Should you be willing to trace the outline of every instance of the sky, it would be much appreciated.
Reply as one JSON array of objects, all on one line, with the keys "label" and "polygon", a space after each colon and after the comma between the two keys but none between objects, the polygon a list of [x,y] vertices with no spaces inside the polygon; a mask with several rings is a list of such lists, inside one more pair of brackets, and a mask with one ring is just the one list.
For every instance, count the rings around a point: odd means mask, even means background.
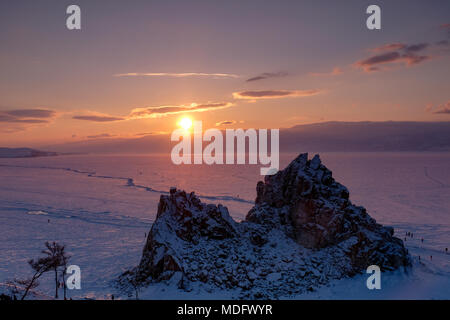
[{"label": "sky", "polygon": [[[450,121],[450,2],[445,0],[415,1],[283,1],[137,1],[27,0],[0,2],[0,146],[32,146],[113,137],[129,138],[172,132],[182,116],[203,121],[203,128],[284,128],[296,125],[330,121]],[[366,9],[371,3],[381,6],[381,30],[368,30],[366,26]],[[81,30],[67,30],[66,25],[66,7],[76,3],[81,9]]]}]

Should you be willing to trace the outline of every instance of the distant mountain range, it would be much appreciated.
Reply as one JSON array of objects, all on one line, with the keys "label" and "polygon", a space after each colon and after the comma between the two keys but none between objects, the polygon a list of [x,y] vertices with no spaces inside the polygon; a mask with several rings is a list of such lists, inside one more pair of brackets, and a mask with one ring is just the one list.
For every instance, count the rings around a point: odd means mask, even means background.
[{"label": "distant mountain range", "polygon": [[391,121],[387,122],[329,122],[306,125],[301,125],[280,131],[280,140],[281,150],[297,152],[300,150],[325,151],[450,151],[450,122],[398,122]]},{"label": "distant mountain range", "polygon": [[0,158],[21,158],[38,157],[55,156],[59,155],[59,153],[53,152],[42,151],[29,148],[0,148]]},{"label": "distant mountain range", "polygon": [[[280,152],[310,152],[369,151],[450,151],[450,122],[328,122],[295,126],[290,128],[280,129]],[[108,138],[82,141],[58,145],[46,146],[45,149],[59,152],[82,153],[165,153],[170,152],[175,143],[170,141],[170,135],[149,135],[144,137],[134,138]]]}]

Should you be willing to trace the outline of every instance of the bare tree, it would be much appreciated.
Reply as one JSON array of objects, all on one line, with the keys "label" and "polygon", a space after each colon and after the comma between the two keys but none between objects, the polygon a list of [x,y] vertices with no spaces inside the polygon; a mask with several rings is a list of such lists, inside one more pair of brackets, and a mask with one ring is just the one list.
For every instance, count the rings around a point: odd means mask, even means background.
[{"label": "bare tree", "polygon": [[68,262],[67,261],[69,257],[65,255],[65,246],[59,244],[55,242],[49,243],[51,242],[45,242],[46,249],[41,252],[46,255],[46,258],[49,262],[49,268],[54,271],[55,283],[55,299],[59,298],[58,297],[58,290],[59,286],[58,275],[58,268],[65,265],[63,264]]},{"label": "bare tree", "polygon": [[20,300],[24,300],[28,293],[30,289],[36,288],[39,283],[37,280],[46,272],[50,270],[51,268],[51,260],[48,259],[48,257],[44,257],[36,260],[32,259],[28,261],[28,263],[34,271],[34,273],[32,277],[27,279],[21,280],[19,280],[18,284],[23,285],[25,288],[24,292]]},{"label": "bare tree", "polygon": [[62,278],[64,294],[64,300],[68,299],[67,298],[67,288],[65,279],[65,275],[67,271],[68,262],[70,258],[70,256],[66,254],[64,250],[65,248],[63,247],[61,251],[61,266],[63,267],[62,274]]},{"label": "bare tree", "polygon": [[11,297],[15,300],[16,300],[18,295],[23,294],[27,287],[29,291],[30,290],[34,289],[39,286],[40,282],[36,279],[28,278],[22,279],[14,278],[14,280],[10,280],[6,282],[9,288]]},{"label": "bare tree", "polygon": [[[23,290],[21,300],[24,300],[30,291],[39,285],[38,279],[46,272],[53,271],[55,276],[55,298],[58,299],[58,290],[59,286],[58,279],[58,272],[60,267],[63,267],[63,279],[64,281],[64,276],[70,256],[66,254],[64,245],[60,245],[55,242],[46,242],[45,245],[46,249],[41,251],[44,255],[44,256],[37,259],[32,259],[28,261],[28,263],[34,271],[32,277],[24,279],[15,279],[9,282],[13,291],[17,293]],[[64,292],[64,297],[66,297],[66,292]]]}]

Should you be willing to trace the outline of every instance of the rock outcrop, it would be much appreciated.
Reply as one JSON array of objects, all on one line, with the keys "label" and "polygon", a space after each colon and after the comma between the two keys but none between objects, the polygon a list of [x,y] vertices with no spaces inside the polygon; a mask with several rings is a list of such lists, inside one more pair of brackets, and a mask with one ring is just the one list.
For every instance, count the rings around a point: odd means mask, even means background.
[{"label": "rock outcrop", "polygon": [[394,232],[393,228],[382,226],[368,215],[365,208],[353,205],[349,199],[349,192],[347,188],[334,180],[332,173],[321,162],[319,155],[315,155],[312,160],[308,160],[307,154],[301,154],[285,169],[272,176],[266,176],[264,182],[258,182],[256,204],[247,216],[247,221],[263,224],[268,220],[273,220],[273,215],[282,213],[292,228],[292,236],[299,244],[309,248],[318,249],[339,244],[349,239],[356,240],[355,244],[348,248],[354,271],[360,271],[372,264],[378,265],[386,270],[395,269],[408,263],[406,251],[401,240],[392,236]]},{"label": "rock outcrop", "polygon": [[159,202],[156,220],[153,225],[144,248],[142,260],[140,264],[140,269],[153,278],[157,279],[163,276],[170,277],[172,272],[184,271],[182,257],[187,243],[194,245],[198,244],[203,240],[218,240],[231,239],[237,235],[236,227],[236,223],[230,216],[226,207],[221,205],[205,204],[193,193],[188,194],[184,191],[180,191],[172,188],[168,196],[162,195]]},{"label": "rock outcrop", "polygon": [[309,161],[307,154],[301,154],[285,169],[257,184],[257,196],[254,207],[250,210],[245,220],[238,223],[231,218],[226,207],[202,203],[194,193],[171,189],[169,195],[162,195],[159,203],[157,217],[148,236],[140,264],[137,268],[140,278],[150,282],[175,281],[181,289],[189,290],[197,283],[202,283],[208,290],[223,289],[240,289],[240,298],[278,298],[310,290],[331,280],[354,275],[364,270],[371,265],[377,265],[384,271],[410,265],[410,258],[400,239],[394,237],[392,228],[382,226],[367,214],[365,208],[353,205],[350,201],[347,188],[335,181],[331,172],[322,164],[318,155]]}]

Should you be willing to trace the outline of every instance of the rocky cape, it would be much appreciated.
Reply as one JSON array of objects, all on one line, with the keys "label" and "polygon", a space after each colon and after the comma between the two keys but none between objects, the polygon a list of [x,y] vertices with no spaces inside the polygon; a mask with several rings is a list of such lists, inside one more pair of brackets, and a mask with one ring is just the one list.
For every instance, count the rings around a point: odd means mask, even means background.
[{"label": "rocky cape", "polygon": [[231,218],[227,208],[221,205],[205,204],[194,194],[172,188],[169,195],[161,195],[156,219],[149,233],[139,266],[123,274],[120,279],[121,284],[127,279],[136,286],[160,282],[177,285],[180,289],[189,291],[199,283],[210,292],[218,290],[236,290],[238,298],[270,299],[290,296],[311,290],[332,280],[351,276],[364,271],[371,265],[378,265],[382,271],[393,270],[410,265],[410,257],[401,240],[393,236],[393,228],[382,226],[369,216],[365,208],[353,205],[349,199],[349,190],[333,179],[332,172],[323,165],[318,155],[309,160],[307,154],[301,154],[283,170],[258,182],[255,205],[248,213],[244,221],[238,223]]},{"label": "rocky cape", "polygon": [[54,152],[43,151],[27,148],[6,148],[0,147],[0,158],[24,158],[41,157],[56,156],[61,155],[61,154]]}]

